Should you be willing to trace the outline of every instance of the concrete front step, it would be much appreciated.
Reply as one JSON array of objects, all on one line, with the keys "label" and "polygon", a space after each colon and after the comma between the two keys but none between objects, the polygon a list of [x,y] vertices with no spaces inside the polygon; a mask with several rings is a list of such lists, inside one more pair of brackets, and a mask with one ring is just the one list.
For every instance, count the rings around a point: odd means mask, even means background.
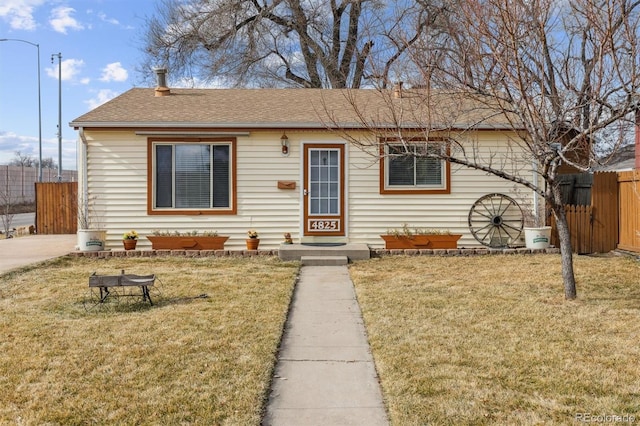
[{"label": "concrete front step", "polygon": [[340,266],[348,264],[348,260],[347,256],[301,256],[301,262],[303,266]]},{"label": "concrete front step", "polygon": [[349,261],[370,259],[370,250],[367,244],[348,244],[333,246],[303,245],[305,244],[281,244],[278,251],[280,259],[287,261],[292,260],[301,260],[301,256],[346,256]]}]

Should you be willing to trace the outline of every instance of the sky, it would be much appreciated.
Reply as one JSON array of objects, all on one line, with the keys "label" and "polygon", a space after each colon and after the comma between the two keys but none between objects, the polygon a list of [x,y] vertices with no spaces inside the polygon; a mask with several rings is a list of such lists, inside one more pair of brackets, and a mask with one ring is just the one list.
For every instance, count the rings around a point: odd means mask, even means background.
[{"label": "sky", "polygon": [[[76,149],[78,134],[68,123],[83,114],[133,87],[147,87],[139,72],[142,56],[143,39],[146,20],[153,15],[158,2],[153,0],[0,0],[0,39],[17,39],[39,45],[40,57],[40,79],[42,138],[42,159],[51,158],[58,164],[58,132],[59,102],[61,98],[62,148],[62,169],[77,170]],[[37,160],[39,156],[38,117],[38,48],[25,42],[15,41],[0,41],[0,166],[16,158],[16,150]],[[59,52],[61,56],[61,77],[59,85]]]}]

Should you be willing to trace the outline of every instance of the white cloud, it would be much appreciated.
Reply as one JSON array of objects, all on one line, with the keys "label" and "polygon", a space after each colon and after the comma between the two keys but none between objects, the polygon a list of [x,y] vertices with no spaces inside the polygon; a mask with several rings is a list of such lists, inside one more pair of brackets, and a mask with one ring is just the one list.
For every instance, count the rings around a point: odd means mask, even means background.
[{"label": "white cloud", "polygon": [[118,20],[114,18],[110,18],[103,12],[99,12],[97,15],[102,21],[113,25],[118,25],[120,24]]},{"label": "white cloud", "polygon": [[3,0],[0,4],[0,17],[4,21],[9,23],[11,29],[18,30],[25,30],[30,31],[35,30],[37,25],[33,16],[34,9],[44,3],[44,0]]},{"label": "white cloud", "polygon": [[95,97],[84,102],[88,105],[91,110],[99,106],[116,97],[119,93],[109,89],[103,89],[98,91]]},{"label": "white cloud", "polygon": [[87,9],[86,11],[87,15],[95,16],[101,21],[107,24],[115,26],[120,28],[127,29],[136,29],[129,25],[122,24],[119,20],[108,15],[102,11],[97,11],[93,9]]},{"label": "white cloud", "polygon": [[19,135],[13,132],[0,132],[0,159],[1,157],[0,164],[5,164],[12,160],[15,156],[15,152],[18,151],[26,155],[33,156],[36,152],[38,140],[36,137],[32,137]]},{"label": "white cloud", "polygon": [[[86,78],[79,80],[76,79],[80,73],[82,68],[85,64],[83,60],[75,59],[67,59],[62,61],[61,66],[62,81],[72,81],[79,82],[82,84],[88,84],[90,80]],[[57,63],[54,67],[46,68],[46,72],[48,76],[57,79],[59,75],[59,69]]]},{"label": "white cloud", "polygon": [[49,22],[52,27],[55,31],[60,33],[67,34],[67,29],[78,30],[84,29],[84,26],[73,17],[71,15],[75,13],[75,9],[67,6],[59,6],[52,10]]},{"label": "white cloud", "polygon": [[[18,151],[35,159],[39,157],[39,140],[37,136],[30,136],[20,135],[13,132],[0,132],[0,164],[4,165],[15,159],[15,152]],[[76,141],[75,136],[72,138],[63,138],[62,143],[62,165],[64,170],[73,169],[77,169],[76,160]],[[58,137],[42,138],[42,155],[43,159],[52,158],[57,164],[58,158]]]},{"label": "white cloud", "polygon": [[100,81],[107,82],[115,81],[120,82],[126,81],[128,77],[128,73],[126,69],[123,68],[120,62],[115,62],[107,65],[102,71],[102,76],[100,77]]}]

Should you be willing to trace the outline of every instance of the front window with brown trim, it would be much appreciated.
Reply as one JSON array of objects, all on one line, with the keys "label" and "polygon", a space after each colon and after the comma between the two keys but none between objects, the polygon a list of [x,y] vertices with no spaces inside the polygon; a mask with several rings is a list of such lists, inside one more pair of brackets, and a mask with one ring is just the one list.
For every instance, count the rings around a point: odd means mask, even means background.
[{"label": "front window with brown trim", "polygon": [[150,214],[235,214],[235,140],[199,139],[183,140],[149,139],[150,160],[149,181],[150,185],[149,192]]},{"label": "front window with brown trim", "polygon": [[380,192],[386,194],[405,194],[410,193],[439,194],[450,193],[450,162],[437,157],[445,153],[446,145],[441,141],[433,141],[423,142],[413,141],[408,144],[392,141],[388,141],[383,144],[381,153]]}]

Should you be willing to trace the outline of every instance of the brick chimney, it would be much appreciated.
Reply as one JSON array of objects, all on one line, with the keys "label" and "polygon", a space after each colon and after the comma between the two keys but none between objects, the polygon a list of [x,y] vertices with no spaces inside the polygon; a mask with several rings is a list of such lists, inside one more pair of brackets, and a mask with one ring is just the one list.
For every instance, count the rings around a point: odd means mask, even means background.
[{"label": "brick chimney", "polygon": [[170,90],[167,86],[166,81],[167,68],[155,68],[154,71],[156,74],[156,78],[157,84],[155,90],[155,96],[157,97],[166,96],[170,95]]}]

